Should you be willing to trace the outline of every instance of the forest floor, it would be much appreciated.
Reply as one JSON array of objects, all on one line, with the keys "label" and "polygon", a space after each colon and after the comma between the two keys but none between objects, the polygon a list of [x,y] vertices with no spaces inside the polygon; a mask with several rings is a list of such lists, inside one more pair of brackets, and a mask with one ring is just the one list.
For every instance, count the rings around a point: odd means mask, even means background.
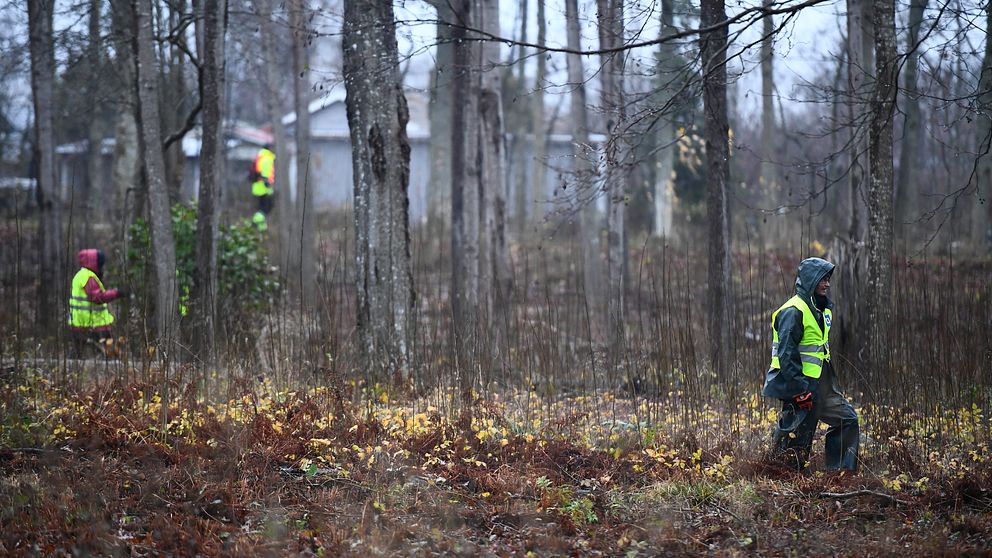
[{"label": "forest floor", "polygon": [[44,371],[6,368],[0,377],[0,555],[238,556],[255,555],[358,556],[992,556],[992,482],[988,420],[977,407],[916,418],[902,413],[899,430],[884,425],[897,409],[860,408],[866,427],[859,474],[825,474],[817,460],[804,475],[787,471],[766,458],[765,449],[775,410],[755,395],[742,399],[732,412],[706,407],[687,415],[674,392],[651,401],[598,394],[547,401],[527,391],[479,396],[462,416],[438,410],[453,393],[436,393],[418,398],[391,393],[378,386],[280,391],[264,379],[225,403],[204,403],[189,386],[170,385],[171,400],[164,402],[160,383],[109,383],[80,390],[59,389]]}]

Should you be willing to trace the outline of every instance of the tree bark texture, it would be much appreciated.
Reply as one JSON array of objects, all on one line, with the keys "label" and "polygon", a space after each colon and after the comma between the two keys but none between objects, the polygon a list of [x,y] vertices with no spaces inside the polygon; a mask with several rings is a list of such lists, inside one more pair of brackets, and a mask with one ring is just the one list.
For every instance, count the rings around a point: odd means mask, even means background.
[{"label": "tree bark texture", "polygon": [[[727,111],[726,63],[727,33],[726,26],[703,35],[701,52],[704,66],[703,88],[705,119],[704,129],[707,173],[708,272],[708,298],[710,349],[711,362],[718,377],[728,378],[730,363],[731,270],[730,265],[730,243],[726,191],[729,178],[729,131]],[[703,0],[701,8],[701,26],[705,28],[716,25],[726,19],[724,0]]]},{"label": "tree bark texture", "polygon": [[[611,352],[615,364],[622,351],[625,338],[625,280],[627,249],[626,244],[625,215],[627,199],[627,149],[624,144],[623,134],[626,126],[623,73],[624,75],[624,52],[614,52],[601,55],[602,103],[606,119],[607,141],[605,146],[607,207],[607,272],[608,282],[607,305]],[[624,44],[624,13],[622,0],[597,0],[600,49],[618,48]]]},{"label": "tree bark texture", "polygon": [[[778,184],[778,177],[777,168],[772,159],[776,156],[776,142],[777,134],[774,110],[774,53],[773,49],[774,31],[774,17],[769,13],[763,17],[763,35],[761,43],[760,67],[762,90],[762,124],[761,141],[762,155],[760,173],[761,180],[764,191],[774,194],[777,190]],[[764,8],[772,8],[772,0],[764,0],[763,4]]]},{"label": "tree bark texture", "polygon": [[893,121],[898,80],[898,63],[895,39],[895,13],[894,0],[876,0],[873,20],[875,43],[876,78],[869,123],[869,146],[871,177],[868,194],[868,249],[869,333],[871,365],[868,370],[877,377],[886,377],[889,365],[889,328],[892,315],[892,255],[893,233],[892,229],[893,163]]},{"label": "tree bark texture", "polygon": [[475,41],[466,40],[466,29],[474,26],[474,18],[471,10],[472,0],[455,0],[453,38],[455,46],[453,94],[454,100],[462,100],[452,104],[452,165],[452,309],[455,322],[453,330],[456,336],[474,335],[476,312],[479,301],[479,224],[480,204],[479,195],[480,173],[479,165],[478,78],[478,47]]},{"label": "tree bark texture", "polygon": [[865,109],[869,101],[869,84],[873,71],[871,60],[870,46],[865,44],[866,30],[871,24],[867,12],[869,0],[847,0],[847,46],[848,72],[848,109],[850,136],[847,150],[849,157],[849,211],[848,238],[856,243],[864,239],[866,206],[863,193],[865,178],[870,175],[867,153],[867,142],[864,131]]},{"label": "tree bark texture", "polygon": [[28,3],[29,29],[29,47],[31,62],[31,80],[35,127],[35,154],[38,172],[35,188],[36,198],[39,207],[38,252],[40,260],[37,322],[41,332],[52,332],[54,324],[63,323],[59,293],[63,292],[64,261],[61,241],[62,211],[58,191],[55,162],[54,99],[55,67],[53,27],[54,0],[33,0]]},{"label": "tree bark texture", "polygon": [[428,202],[427,217],[432,230],[439,232],[450,226],[451,190],[451,115],[453,99],[453,77],[455,72],[453,67],[454,45],[452,41],[452,29],[453,13],[447,0],[441,0],[433,3],[437,9],[438,21],[436,28],[436,39],[437,43],[435,63],[431,77],[430,104],[430,135],[431,177],[428,193]]},{"label": "tree bark texture", "polygon": [[176,340],[177,291],[176,262],[170,206],[167,188],[161,136],[158,97],[158,75],[153,37],[151,0],[138,0],[135,13],[137,34],[136,42],[137,54],[137,77],[139,112],[139,126],[144,166],[145,179],[148,185],[148,197],[151,237],[151,245],[155,276],[156,330],[158,342],[166,357],[173,356],[172,347]]},{"label": "tree bark texture", "polygon": [[[526,47],[518,45],[514,58],[516,71],[516,75],[513,80],[514,86],[512,93],[512,110],[506,110],[506,126],[511,135],[508,173],[512,175],[513,187],[512,191],[515,217],[515,230],[518,238],[523,239],[527,229],[528,214],[531,210],[528,198],[530,179],[528,160],[528,136],[533,124],[530,114],[529,104],[531,101],[527,90],[526,67]],[[518,0],[520,13],[520,42],[526,44],[528,35],[529,0]],[[511,75],[514,66],[507,68],[507,75]]]},{"label": "tree bark texture", "polygon": [[[488,249],[482,250],[482,254],[487,255],[488,279],[483,287],[483,293],[490,292],[483,298],[490,307],[489,315],[494,316],[492,309],[505,310],[511,289],[510,278],[509,253],[506,231],[507,210],[505,172],[506,154],[504,136],[504,122],[502,108],[502,84],[500,44],[494,41],[485,41],[481,47],[482,62],[479,99],[481,179],[484,232],[484,238],[479,241],[488,243]],[[492,36],[502,36],[499,21],[500,0],[481,0],[482,30]],[[496,320],[498,328],[505,320]]]},{"label": "tree bark texture", "polygon": [[[660,149],[658,156],[658,170],[655,181],[653,234],[660,237],[671,234],[672,224],[672,208],[674,185],[674,162],[676,139],[676,128],[673,115],[667,114],[662,116],[658,126],[657,138]],[[661,45],[659,66],[664,82],[659,100],[660,106],[671,107],[678,88],[676,80],[680,73],[678,55],[675,42],[669,41]],[[662,0],[660,37],[669,36],[677,31],[674,22],[674,0]]]},{"label": "tree bark texture", "polygon": [[119,107],[117,121],[115,128],[115,143],[111,177],[113,192],[113,206],[109,215],[111,222],[120,224],[119,230],[123,232],[142,208],[136,204],[135,193],[136,187],[139,183],[141,170],[138,151],[139,142],[136,113],[137,109],[135,74],[135,61],[133,47],[133,2],[126,0],[111,0],[112,27],[114,39],[113,43],[116,56],[114,63],[121,77],[122,87],[116,99]]},{"label": "tree bark texture", "polygon": [[223,180],[225,173],[224,138],[222,119],[225,62],[226,10],[227,0],[204,0],[202,21],[204,44],[201,60],[202,67],[200,89],[202,108],[202,133],[200,186],[198,196],[196,267],[190,306],[193,323],[192,347],[195,355],[209,362],[213,362],[219,289],[217,263],[219,220]]},{"label": "tree bark texture", "polygon": [[296,115],[295,137],[296,141],[296,198],[293,237],[291,241],[293,259],[289,284],[298,295],[304,308],[313,309],[316,301],[315,233],[314,222],[315,217],[310,170],[310,123],[309,106],[310,94],[309,43],[310,37],[307,25],[307,0],[292,0],[289,7],[290,25],[293,31],[292,57],[294,70],[294,104]]},{"label": "tree bark texture", "polygon": [[[85,187],[76,204],[82,211],[81,216],[83,232],[80,238],[83,245],[90,246],[94,216],[92,204],[94,198],[105,199],[102,194],[94,195],[101,186],[102,156],[101,152],[103,131],[102,120],[97,117],[101,95],[99,79],[92,79],[86,85],[89,105],[86,117],[86,125],[88,137],[86,158],[87,168]],[[101,70],[102,46],[100,34],[101,0],[89,0],[88,29],[86,51],[86,62],[90,76],[97,76]],[[101,221],[105,220],[107,216],[100,212]]]},{"label": "tree bark texture", "polygon": [[[595,166],[593,162],[594,152],[589,141],[588,111],[582,58],[579,54],[569,53],[566,57],[568,79],[570,90],[570,118],[572,125],[572,147],[574,166],[576,210],[579,214],[583,272],[585,306],[590,315],[591,336],[598,341],[601,335],[599,325],[603,320],[602,265],[601,251],[599,239],[600,225],[596,203],[598,189],[595,184]],[[568,48],[573,51],[581,51],[579,14],[577,0],[565,0],[565,7]]]},{"label": "tree bark texture", "polygon": [[920,140],[921,111],[917,77],[920,55],[918,46],[919,34],[925,10],[927,6],[927,0],[911,0],[910,5],[905,63],[904,94],[904,122],[898,176],[894,185],[895,193],[895,222],[901,224],[904,239],[910,243],[915,236],[913,233],[919,225],[912,223],[919,204],[919,190],[917,181]]},{"label": "tree bark texture", "polygon": [[[977,255],[988,254],[992,235],[992,2],[986,4],[986,40],[978,91],[978,116],[976,125],[977,143],[977,158],[975,166],[975,198],[972,215],[972,243]],[[988,314],[992,317],[992,309]]]},{"label": "tree bark texture", "polygon": [[[524,191],[526,210],[533,223],[541,223],[544,216],[544,202],[548,199],[547,184],[547,144],[545,88],[547,84],[547,53],[539,53],[536,57],[535,89],[530,101],[532,134],[532,162],[529,185]],[[536,0],[537,36],[536,40],[538,45],[546,45],[547,25],[545,0]]]},{"label": "tree bark texture", "polygon": [[343,53],[347,114],[351,137],[354,184],[354,208],[356,236],[356,283],[359,339],[373,372],[407,373],[413,324],[414,299],[410,249],[408,184],[410,164],[410,147],[406,132],[409,114],[398,71],[398,56],[392,3],[373,0],[346,0],[344,6]]}]

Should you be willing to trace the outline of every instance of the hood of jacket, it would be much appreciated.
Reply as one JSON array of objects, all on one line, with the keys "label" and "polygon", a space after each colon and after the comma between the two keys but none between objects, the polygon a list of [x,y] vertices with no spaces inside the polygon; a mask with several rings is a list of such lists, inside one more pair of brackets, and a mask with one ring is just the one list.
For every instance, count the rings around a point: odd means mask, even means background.
[{"label": "hood of jacket", "polygon": [[835,265],[821,258],[812,257],[804,260],[799,264],[795,286],[796,294],[808,304],[811,309],[822,312],[823,309],[832,308],[832,301],[827,297],[815,297],[815,290],[818,283],[835,269]]},{"label": "hood of jacket", "polygon": [[86,268],[100,275],[104,257],[102,251],[95,249],[84,249],[79,251],[78,256],[79,265]]}]

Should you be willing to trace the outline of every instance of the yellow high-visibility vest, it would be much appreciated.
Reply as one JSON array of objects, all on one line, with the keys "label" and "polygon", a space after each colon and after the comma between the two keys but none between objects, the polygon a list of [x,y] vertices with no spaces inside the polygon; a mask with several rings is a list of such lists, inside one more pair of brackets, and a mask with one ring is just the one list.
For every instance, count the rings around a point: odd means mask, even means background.
[{"label": "yellow high-visibility vest", "polygon": [[270,149],[262,148],[257,154],[254,165],[254,171],[262,178],[252,183],[252,192],[253,196],[261,196],[272,195],[274,192],[273,184],[274,180],[274,163],[275,155]]},{"label": "yellow high-visibility vest", "polygon": [[823,311],[824,328],[821,330],[814,314],[802,298],[797,295],[791,298],[772,314],[772,331],[771,368],[780,369],[778,354],[779,341],[778,332],[775,328],[775,321],[779,312],[786,308],[793,307],[802,312],[803,334],[799,347],[800,357],[802,364],[802,371],[804,375],[815,379],[820,377],[824,361],[828,361],[830,357],[828,340],[832,319],[832,313],[828,308]]},{"label": "yellow high-visibility vest", "polygon": [[87,268],[83,267],[75,275],[72,282],[69,303],[69,327],[92,328],[111,325],[114,321],[114,317],[109,311],[106,303],[92,303],[84,289],[90,278],[94,278],[103,290],[103,285],[96,273]]}]

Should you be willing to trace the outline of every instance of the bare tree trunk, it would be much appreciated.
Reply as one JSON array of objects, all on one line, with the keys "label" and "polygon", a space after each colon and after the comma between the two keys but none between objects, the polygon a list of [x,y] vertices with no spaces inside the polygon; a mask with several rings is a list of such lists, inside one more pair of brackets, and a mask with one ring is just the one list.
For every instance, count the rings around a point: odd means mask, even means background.
[{"label": "bare tree trunk", "polygon": [[[189,109],[187,99],[187,86],[185,76],[186,55],[176,44],[166,43],[161,45],[163,55],[168,54],[168,66],[163,56],[162,70],[167,77],[160,81],[160,111],[164,111],[163,125],[167,136],[181,129],[185,123],[186,113]],[[185,165],[185,155],[182,149],[182,141],[175,141],[164,149],[165,177],[171,206],[181,201],[181,188]],[[182,18],[189,16],[186,12],[187,4],[185,0],[178,0],[164,4],[168,12],[167,28],[159,31],[176,29],[180,27]],[[197,53],[202,52],[202,28],[198,33],[200,40],[197,45]],[[207,0],[199,0],[200,4],[205,4]],[[182,37],[176,39],[182,41]]]},{"label": "bare tree trunk", "polygon": [[55,324],[62,323],[59,296],[63,291],[62,269],[64,265],[61,233],[62,227],[61,202],[58,195],[57,178],[55,164],[54,99],[55,65],[53,27],[53,14],[54,0],[32,0],[28,5],[32,95],[35,121],[36,154],[38,163],[36,198],[39,208],[38,252],[40,259],[37,321],[41,332],[53,332]]},{"label": "bare tree trunk", "polygon": [[138,146],[139,142],[136,115],[137,108],[135,74],[135,61],[132,45],[133,35],[132,26],[134,19],[132,2],[128,0],[111,0],[112,25],[114,36],[115,64],[121,77],[122,87],[117,100],[118,106],[118,118],[115,129],[115,144],[112,171],[113,205],[108,216],[113,223],[119,223],[122,234],[126,229],[126,221],[131,221],[143,208],[137,206],[134,194],[135,187],[140,181],[140,163],[138,157]]},{"label": "bare tree trunk", "polygon": [[919,133],[921,114],[917,77],[920,54],[918,47],[919,33],[928,0],[910,0],[904,87],[905,93],[904,111],[905,115],[899,166],[898,171],[898,179],[895,183],[895,209],[894,220],[901,225],[902,237],[908,242],[912,242],[915,230],[920,226],[911,222],[919,202],[919,192],[917,182],[919,150]]},{"label": "bare tree trunk", "polygon": [[[627,189],[626,154],[622,137],[626,123],[623,76],[624,72],[624,52],[614,52],[602,55],[602,100],[608,137],[605,149],[606,172],[608,252],[607,261],[608,292],[607,301],[611,356],[614,365],[618,364],[625,340],[625,291],[626,243],[625,214]],[[624,16],[622,0],[597,0],[600,49],[619,48],[624,42]]]},{"label": "bare tree trunk", "polygon": [[451,190],[451,114],[453,98],[452,92],[454,43],[452,41],[452,29],[450,23],[453,19],[453,12],[446,0],[432,2],[437,11],[439,21],[436,27],[436,39],[437,43],[435,65],[431,75],[430,119],[431,136],[430,141],[431,167],[431,178],[428,196],[427,217],[431,230],[439,234],[450,224]]},{"label": "bare tree trunk", "polygon": [[869,25],[865,13],[867,0],[847,0],[847,42],[848,76],[848,93],[850,128],[851,132],[850,143],[847,150],[850,158],[849,171],[850,199],[848,233],[849,239],[855,243],[864,238],[864,216],[866,212],[864,198],[861,191],[865,181],[865,176],[869,176],[868,161],[866,157],[867,147],[863,126],[865,119],[865,107],[868,98],[866,78],[870,77],[872,70],[870,58],[866,53],[867,47],[865,43],[866,29]]},{"label": "bare tree trunk", "polygon": [[458,0],[453,2],[455,27],[452,34],[455,42],[453,98],[463,100],[452,104],[452,268],[452,308],[455,321],[453,329],[456,337],[463,336],[459,344],[463,343],[466,335],[474,335],[476,328],[476,311],[479,301],[479,187],[480,177],[478,163],[478,82],[476,47],[474,41],[466,41],[466,28],[473,27],[474,19],[471,9],[472,0]]},{"label": "bare tree trunk", "polygon": [[[707,210],[709,257],[708,275],[709,281],[708,295],[710,351],[713,368],[719,377],[727,378],[730,371],[730,321],[731,289],[730,244],[727,210],[727,183],[729,179],[729,154],[726,77],[727,28],[722,27],[703,35],[701,52],[704,68],[703,87],[705,118],[705,145],[707,168]],[[701,26],[706,29],[726,20],[724,0],[703,0],[701,8]]]},{"label": "bare tree trunk", "polygon": [[[672,210],[674,179],[674,155],[676,136],[676,129],[672,116],[666,115],[660,123],[657,135],[658,143],[661,148],[658,157],[654,196],[654,211],[653,234],[660,237],[671,234]],[[659,102],[664,106],[671,106],[676,90],[675,81],[678,70],[677,51],[673,42],[662,43],[659,66],[665,82]],[[677,32],[674,23],[674,0],[662,0],[661,15],[661,26],[659,36],[664,37]]]},{"label": "bare tree trunk", "polygon": [[[600,327],[603,317],[602,266],[599,234],[601,226],[596,205],[598,190],[594,182],[595,175],[594,154],[589,141],[589,128],[583,65],[580,54],[569,53],[566,59],[569,85],[571,89],[570,98],[570,119],[572,123],[572,143],[574,162],[576,208],[580,216],[580,232],[582,251],[585,306],[590,315],[591,337],[600,341]],[[565,5],[568,49],[574,51],[581,51],[579,18],[577,0],[566,0]]]},{"label": "bare tree trunk", "polygon": [[[532,216],[532,222],[541,223],[545,216],[544,203],[548,197],[547,186],[547,146],[545,92],[547,77],[547,57],[546,53],[540,53],[536,58],[535,90],[530,102],[533,145],[533,163],[529,188],[525,189],[525,200],[527,207],[527,213]],[[537,45],[546,45],[547,24],[545,8],[546,0],[536,0],[537,36]]]},{"label": "bare tree trunk", "polygon": [[156,307],[156,330],[159,345],[167,358],[174,356],[172,349],[176,339],[177,287],[175,250],[169,200],[165,176],[165,169],[160,128],[160,120],[158,100],[158,76],[153,38],[151,0],[139,0],[136,7],[137,51],[137,75],[140,135],[148,193],[152,250],[156,285],[155,295]]},{"label": "bare tree trunk", "polygon": [[[510,151],[511,166],[509,171],[513,176],[514,209],[515,213],[516,231],[518,238],[523,239],[527,228],[528,214],[534,209],[529,206],[530,176],[528,161],[528,132],[533,123],[529,115],[529,105],[531,101],[527,93],[525,46],[518,47],[515,63],[517,74],[514,80],[515,85],[513,103],[516,108],[507,114],[507,126],[512,136]],[[519,0],[520,10],[520,43],[527,43],[528,14],[529,0]]]},{"label": "bare tree trunk", "polygon": [[405,132],[409,114],[398,71],[398,54],[392,4],[375,0],[345,0],[342,41],[348,122],[351,133],[355,206],[358,328],[363,350],[371,370],[408,375],[409,348],[412,337],[414,299],[410,249],[408,187],[411,149]]},{"label": "bare tree trunk", "polygon": [[[762,131],[761,135],[762,151],[760,174],[762,184],[765,191],[774,194],[778,188],[778,177],[777,168],[772,159],[777,153],[776,144],[777,132],[774,111],[774,54],[773,50],[774,28],[774,17],[770,14],[763,16],[763,37],[761,43],[761,61],[760,66],[762,89]],[[763,6],[767,9],[772,7],[772,0],[763,0]]]},{"label": "bare tree trunk", "polygon": [[[505,310],[511,287],[510,282],[509,257],[506,234],[505,150],[502,105],[502,90],[500,44],[494,41],[488,41],[482,44],[482,68],[479,105],[480,127],[480,147],[482,163],[482,194],[484,213],[484,236],[490,247],[482,254],[488,254],[487,259],[492,272],[491,283],[494,295],[486,300],[500,311]],[[482,0],[482,30],[492,36],[501,36],[499,21],[500,0]],[[497,328],[504,324],[504,320],[496,320]]]},{"label": "bare tree trunk", "polygon": [[898,62],[895,41],[895,13],[894,0],[876,0],[873,20],[875,35],[875,51],[876,69],[875,92],[872,99],[869,126],[869,146],[871,173],[868,195],[869,210],[868,265],[870,373],[884,378],[889,368],[889,330],[892,314],[892,202],[893,186],[892,125],[898,82]]},{"label": "bare tree trunk", "polygon": [[972,207],[972,225],[971,238],[973,248],[978,255],[987,254],[992,237],[992,2],[987,2],[986,7],[986,40],[978,91],[978,119],[976,125],[977,143],[977,156],[974,179],[976,199]]},{"label": "bare tree trunk", "polygon": [[310,129],[309,102],[310,80],[307,19],[307,0],[293,0],[290,4],[290,25],[293,31],[294,103],[296,114],[296,211],[295,220],[297,224],[291,240],[293,259],[289,284],[301,298],[304,308],[313,309],[316,299],[315,247],[314,242],[315,232],[314,223],[315,217],[311,183],[313,178],[310,174]]},{"label": "bare tree trunk", "polygon": [[196,268],[190,302],[193,325],[192,345],[194,354],[207,362],[214,362],[217,307],[219,293],[217,263],[219,219],[225,163],[223,123],[222,115],[225,61],[226,8],[227,0],[203,0],[203,25],[204,47],[201,57],[202,70],[201,93],[203,131],[202,135],[200,185],[198,199]]},{"label": "bare tree trunk", "polygon": [[[87,163],[86,188],[76,205],[82,209],[81,217],[83,226],[82,243],[87,246],[91,245],[92,223],[94,216],[92,209],[92,199],[106,199],[96,191],[101,186],[102,154],[102,120],[97,118],[98,100],[101,96],[100,91],[99,80],[93,78],[87,85],[87,93],[89,108],[86,117],[87,121],[86,125],[88,137],[86,159]],[[89,74],[95,77],[101,70],[102,52],[100,34],[101,0],[90,0],[89,7],[88,30],[86,53]]]}]

